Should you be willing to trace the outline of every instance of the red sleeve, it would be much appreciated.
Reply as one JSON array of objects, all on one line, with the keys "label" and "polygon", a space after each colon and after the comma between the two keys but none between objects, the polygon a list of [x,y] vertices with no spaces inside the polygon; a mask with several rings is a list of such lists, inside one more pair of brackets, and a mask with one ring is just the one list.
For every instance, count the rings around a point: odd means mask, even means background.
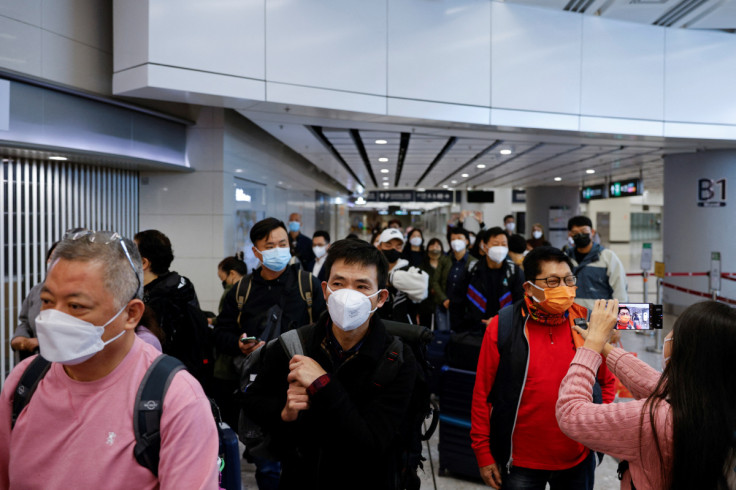
[{"label": "red sleeve", "polygon": [[492,406],[487,400],[494,383],[500,358],[497,345],[498,333],[498,316],[494,316],[487,326],[481,348],[472,400],[471,415],[471,429],[470,434],[473,448],[479,467],[487,466],[495,463],[490,448],[490,417]]},{"label": "red sleeve", "polygon": [[612,403],[615,398],[615,378],[611,371],[608,369],[605,358],[604,358],[597,372],[597,376],[596,377],[602,389],[602,399],[603,403]]}]

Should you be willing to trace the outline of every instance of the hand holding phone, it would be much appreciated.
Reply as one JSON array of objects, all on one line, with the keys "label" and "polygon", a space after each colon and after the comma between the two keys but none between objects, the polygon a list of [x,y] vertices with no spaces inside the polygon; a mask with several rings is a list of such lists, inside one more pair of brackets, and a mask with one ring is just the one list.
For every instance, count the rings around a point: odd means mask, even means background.
[{"label": "hand holding phone", "polygon": [[244,334],[239,340],[244,344],[255,343],[258,341],[256,337],[254,336],[248,336]]}]

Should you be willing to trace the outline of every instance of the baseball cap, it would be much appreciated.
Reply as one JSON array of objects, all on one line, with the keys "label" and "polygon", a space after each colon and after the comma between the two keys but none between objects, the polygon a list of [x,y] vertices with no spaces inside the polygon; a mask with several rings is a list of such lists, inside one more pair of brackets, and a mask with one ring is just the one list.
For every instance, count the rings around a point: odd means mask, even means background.
[{"label": "baseball cap", "polygon": [[380,234],[379,239],[379,244],[382,243],[389,242],[390,240],[397,239],[401,240],[402,244],[405,243],[404,237],[400,230],[393,228],[387,228]]}]

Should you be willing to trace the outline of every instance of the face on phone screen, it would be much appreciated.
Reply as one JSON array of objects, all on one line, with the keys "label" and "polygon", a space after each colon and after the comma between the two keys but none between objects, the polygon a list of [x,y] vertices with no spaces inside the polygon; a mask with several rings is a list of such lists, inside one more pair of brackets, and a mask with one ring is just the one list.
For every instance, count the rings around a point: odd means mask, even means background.
[{"label": "face on phone screen", "polygon": [[649,330],[649,304],[626,304],[619,306],[619,309],[616,329],[621,330]]}]

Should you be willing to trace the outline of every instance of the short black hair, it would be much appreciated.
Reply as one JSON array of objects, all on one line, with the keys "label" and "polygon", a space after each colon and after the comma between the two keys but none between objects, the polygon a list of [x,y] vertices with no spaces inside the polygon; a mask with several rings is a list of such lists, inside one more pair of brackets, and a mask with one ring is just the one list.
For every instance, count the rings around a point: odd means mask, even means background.
[{"label": "short black hair", "polygon": [[243,276],[247,275],[247,266],[242,260],[235,256],[233,256],[224,258],[218,265],[218,268],[227,274],[231,271],[234,270],[239,274]]},{"label": "short black hair", "polygon": [[534,281],[539,275],[541,271],[541,262],[548,262],[566,263],[572,272],[574,269],[571,259],[558,248],[550,246],[542,246],[534,249],[529,252],[524,259],[522,267],[524,268],[525,281]]},{"label": "short black hair", "polygon": [[509,251],[520,254],[523,254],[526,249],[526,239],[522,235],[518,234],[514,234],[509,237],[508,241],[508,245]]},{"label": "short black hair", "polygon": [[134,240],[137,244],[139,252],[142,258],[146,258],[151,263],[151,273],[158,275],[162,275],[169,271],[169,268],[174,258],[173,251],[169,238],[160,231],[151,229],[139,232],[134,236]]},{"label": "short black hair", "polygon": [[582,215],[578,215],[569,219],[567,226],[568,232],[574,227],[589,226],[592,230],[593,226],[592,221],[586,216]]},{"label": "short black hair", "polygon": [[328,232],[323,230],[317,230],[319,231],[315,231],[313,235],[313,239],[319,237],[323,237],[328,244],[330,243],[330,236]]},{"label": "short black hair", "polygon": [[461,227],[454,227],[450,229],[448,234],[448,238],[452,236],[450,235],[457,234],[462,234],[469,242],[469,232],[465,229]]},{"label": "short black hair", "polygon": [[388,221],[388,227],[392,226],[390,225],[394,223],[395,223],[399,225],[400,228],[401,226],[401,221],[398,219],[395,218]]},{"label": "short black hair", "polygon": [[337,241],[331,245],[327,253],[327,257],[324,265],[325,275],[329,280],[333,264],[338,260],[342,259],[345,264],[356,264],[364,266],[375,266],[377,275],[377,284],[379,289],[383,289],[387,286],[389,265],[383,253],[374,246],[364,241],[360,240],[343,239]]},{"label": "short black hair", "polygon": [[277,219],[272,217],[268,217],[258,222],[250,229],[250,240],[255,246],[255,242],[269,237],[272,231],[278,228],[282,228],[288,233],[288,231],[283,221]]},{"label": "short black hair", "polygon": [[354,233],[349,233],[346,237],[346,239],[361,239]]},{"label": "short black hair", "polygon": [[631,311],[628,306],[619,306],[618,312],[620,315],[621,311],[626,310],[631,316]]},{"label": "short black hair", "polygon": [[506,234],[505,230],[500,227],[493,227],[489,229],[484,233],[484,243],[489,241],[492,238],[501,235],[506,235]]},{"label": "short black hair", "polygon": [[508,219],[515,219],[513,215],[510,214],[505,216],[504,217],[503,219],[504,225]]},{"label": "short black hair", "polygon": [[436,243],[440,246],[441,251],[444,252],[444,246],[442,242],[439,238],[434,238],[430,239],[427,245],[427,249],[431,246]]}]

